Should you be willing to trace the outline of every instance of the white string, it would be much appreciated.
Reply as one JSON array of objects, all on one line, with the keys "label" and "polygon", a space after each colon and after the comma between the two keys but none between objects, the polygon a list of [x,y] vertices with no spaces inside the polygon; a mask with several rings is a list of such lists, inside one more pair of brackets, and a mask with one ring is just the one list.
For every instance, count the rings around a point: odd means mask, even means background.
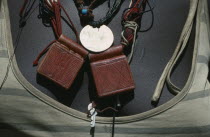
[{"label": "white string", "polygon": [[121,36],[123,40],[121,43],[122,44],[128,46],[129,43],[127,39],[125,38],[124,33],[127,28],[131,29],[135,32],[133,33],[134,35],[133,42],[131,46],[131,51],[129,55],[128,56],[128,62],[130,63],[133,56],[134,50],[135,44],[136,46],[137,32],[139,31],[137,31],[139,27],[137,23],[133,21],[125,21],[123,27],[124,27],[122,32],[121,35]]},{"label": "white string", "polygon": [[133,1],[134,0],[131,0],[129,6],[129,8],[131,8]]}]

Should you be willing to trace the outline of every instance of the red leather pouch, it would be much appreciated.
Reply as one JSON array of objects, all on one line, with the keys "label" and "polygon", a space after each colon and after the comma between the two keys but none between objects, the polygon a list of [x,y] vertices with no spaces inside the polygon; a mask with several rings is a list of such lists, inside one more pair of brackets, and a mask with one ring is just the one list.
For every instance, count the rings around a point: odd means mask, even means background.
[{"label": "red leather pouch", "polygon": [[125,92],[132,91],[135,87],[134,81],[132,77],[131,71],[126,57],[122,52],[122,47],[121,45],[119,46],[113,47],[106,51],[102,53],[98,54],[90,54],[89,59],[90,57],[91,64],[91,68],[98,96],[101,97],[111,96],[114,95]]},{"label": "red leather pouch", "polygon": [[87,55],[89,53],[78,44],[72,40],[68,38],[63,35],[61,35],[57,42],[53,43],[48,51],[46,55],[40,63],[37,70],[38,74],[39,74],[51,80],[62,87],[66,89],[69,89],[74,81],[83,64],[84,64],[84,59]]}]

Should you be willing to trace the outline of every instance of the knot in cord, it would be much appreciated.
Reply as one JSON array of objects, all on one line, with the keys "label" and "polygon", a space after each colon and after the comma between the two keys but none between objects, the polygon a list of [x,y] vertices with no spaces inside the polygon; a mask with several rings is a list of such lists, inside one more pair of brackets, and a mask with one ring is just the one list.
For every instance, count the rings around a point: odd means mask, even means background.
[{"label": "knot in cord", "polygon": [[132,43],[131,47],[131,51],[129,55],[128,56],[128,62],[130,63],[133,56],[135,44],[136,44],[136,40],[137,34],[139,27],[139,25],[134,21],[126,21],[124,22],[123,23],[123,30],[121,34],[122,41],[121,42],[122,45],[128,46]]},{"label": "knot in cord", "polygon": [[139,28],[139,26],[136,22],[132,21],[126,21],[124,22],[123,23],[123,31],[121,33],[122,40],[121,44],[126,45],[124,46],[128,46],[129,45],[129,41],[127,37],[126,35],[125,37],[125,33],[127,29],[129,29],[133,30],[134,34],[133,32],[134,38],[136,36],[138,28]]}]

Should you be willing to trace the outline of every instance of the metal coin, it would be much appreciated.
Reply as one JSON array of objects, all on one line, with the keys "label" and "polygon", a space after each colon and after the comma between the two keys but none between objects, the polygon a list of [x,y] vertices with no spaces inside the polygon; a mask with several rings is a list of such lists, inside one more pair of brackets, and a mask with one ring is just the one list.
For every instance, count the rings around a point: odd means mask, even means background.
[{"label": "metal coin", "polygon": [[110,28],[105,25],[103,25],[99,28],[93,28],[92,26],[88,25],[84,27],[80,33],[80,40],[83,46],[88,50],[94,52],[101,52],[106,50],[112,46],[114,40],[114,36]]}]

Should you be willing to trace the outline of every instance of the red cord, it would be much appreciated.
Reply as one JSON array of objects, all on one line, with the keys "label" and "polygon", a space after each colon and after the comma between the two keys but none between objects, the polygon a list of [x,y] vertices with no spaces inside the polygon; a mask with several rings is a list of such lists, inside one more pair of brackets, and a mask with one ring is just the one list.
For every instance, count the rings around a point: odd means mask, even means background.
[{"label": "red cord", "polygon": [[33,66],[37,66],[40,58],[46,53],[51,45],[57,41],[55,40],[53,41],[47,45],[48,46],[44,48],[39,54],[36,59],[35,61],[34,59]]},{"label": "red cord", "polygon": [[[127,11],[124,15],[123,19],[126,21],[130,20],[129,17],[132,17],[132,22],[133,21],[136,21],[142,17],[140,16],[133,17],[131,16],[134,15],[136,13],[138,13],[140,15],[140,14],[143,10],[145,4],[144,3],[146,3],[147,0],[137,0],[138,1],[135,1],[137,2],[130,4],[135,6],[131,6],[133,7]],[[138,4],[143,3],[142,5],[142,6]],[[137,7],[140,6],[142,7]]]},{"label": "red cord", "polygon": [[[55,33],[56,37],[57,40],[62,34],[61,14],[61,9],[63,10],[67,17],[72,28],[72,29],[76,36],[77,42],[79,42],[79,39],[78,32],[77,32],[75,27],[73,23],[70,18],[70,17],[64,8],[60,3],[60,0],[57,0],[57,2],[50,0],[50,2],[49,4],[47,0],[45,0],[45,2],[50,10],[53,12],[54,12],[55,16],[51,18],[51,21],[52,27]],[[38,65],[39,60],[48,50],[51,45],[55,42],[57,41],[55,40],[49,44],[45,49],[44,48],[42,52],[41,52],[33,63],[34,66]]]}]

